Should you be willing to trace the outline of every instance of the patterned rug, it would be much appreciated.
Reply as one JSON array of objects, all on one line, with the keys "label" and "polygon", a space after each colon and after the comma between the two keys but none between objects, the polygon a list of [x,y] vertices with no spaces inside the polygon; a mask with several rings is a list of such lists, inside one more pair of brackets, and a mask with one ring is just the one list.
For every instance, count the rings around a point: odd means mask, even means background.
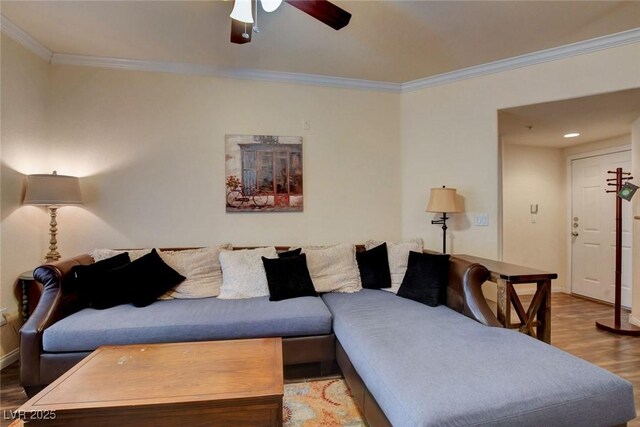
[{"label": "patterned rug", "polygon": [[344,380],[340,379],[313,381],[299,383],[285,384],[283,421],[285,427],[335,426],[356,427],[367,426],[360,413]]}]

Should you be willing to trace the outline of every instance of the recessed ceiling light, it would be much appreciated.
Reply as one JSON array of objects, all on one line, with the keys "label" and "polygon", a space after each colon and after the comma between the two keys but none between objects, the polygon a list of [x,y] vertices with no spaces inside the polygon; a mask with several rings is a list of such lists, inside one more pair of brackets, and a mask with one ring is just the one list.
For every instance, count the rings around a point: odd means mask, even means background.
[{"label": "recessed ceiling light", "polygon": [[579,133],[576,132],[572,133],[568,133],[564,135],[564,138],[572,138],[577,137],[581,134]]}]

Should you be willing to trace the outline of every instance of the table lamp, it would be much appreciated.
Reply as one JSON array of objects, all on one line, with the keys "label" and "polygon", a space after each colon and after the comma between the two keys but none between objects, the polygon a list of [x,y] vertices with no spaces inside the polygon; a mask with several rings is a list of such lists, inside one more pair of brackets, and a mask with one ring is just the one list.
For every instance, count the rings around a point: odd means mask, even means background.
[{"label": "table lamp", "polygon": [[45,257],[45,262],[50,263],[58,260],[62,257],[57,250],[57,242],[56,238],[57,230],[57,224],[56,219],[58,207],[68,205],[78,205],[82,203],[78,177],[59,175],[54,170],[51,175],[43,174],[28,175],[26,191],[23,204],[28,205],[35,205],[46,206],[50,213],[50,242],[49,251]]},{"label": "table lamp", "polygon": [[458,206],[456,202],[456,189],[452,188],[447,188],[443,186],[442,188],[431,188],[430,196],[426,212],[441,213],[442,215],[440,219],[431,221],[432,224],[442,224],[443,236],[443,248],[442,253],[446,253],[446,233],[447,227],[446,223],[447,219],[451,219],[445,214],[450,213],[458,213],[463,211]]}]

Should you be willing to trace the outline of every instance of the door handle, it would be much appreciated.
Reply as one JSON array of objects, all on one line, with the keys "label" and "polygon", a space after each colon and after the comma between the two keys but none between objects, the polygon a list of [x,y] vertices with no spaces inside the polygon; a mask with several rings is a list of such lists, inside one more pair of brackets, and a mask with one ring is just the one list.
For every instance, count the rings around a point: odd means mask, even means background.
[{"label": "door handle", "polygon": [[574,237],[576,237],[580,234],[579,233],[575,231],[570,234]]}]

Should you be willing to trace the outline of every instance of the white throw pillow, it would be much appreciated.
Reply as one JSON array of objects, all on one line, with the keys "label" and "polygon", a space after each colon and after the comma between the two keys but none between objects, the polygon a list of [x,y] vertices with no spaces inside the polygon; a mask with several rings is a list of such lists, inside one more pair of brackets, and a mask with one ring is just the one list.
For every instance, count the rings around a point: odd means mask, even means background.
[{"label": "white throw pillow", "polygon": [[267,258],[277,258],[277,253],[275,247],[266,247],[249,250],[244,250],[224,251],[219,253],[219,259],[222,270],[222,285],[220,289],[219,299],[238,299],[268,296],[269,292],[266,274],[262,260],[263,256]]},{"label": "white throw pillow", "polygon": [[220,288],[222,284],[222,272],[219,260],[219,255],[221,251],[232,250],[232,245],[227,243],[216,247],[209,247],[190,250],[170,251],[160,251],[159,254],[164,262],[179,273],[186,278],[180,285],[164,294],[160,299],[181,299],[215,297],[220,293]]},{"label": "white throw pillow", "polygon": [[133,261],[141,257],[150,253],[152,249],[121,250],[105,249],[94,249],[94,251],[90,254],[94,260],[96,262],[113,257],[120,254],[127,252],[129,253],[130,260]]},{"label": "white throw pillow", "polygon": [[[407,242],[400,242],[396,243],[392,242],[386,242],[387,246],[388,257],[392,283],[391,288],[385,288],[384,290],[395,293],[397,293],[405,275],[407,268],[409,253],[411,251],[423,253],[423,243],[422,239],[414,239]],[[368,240],[365,244],[365,248],[368,250],[380,245],[385,242],[381,241]]]},{"label": "white throw pillow", "polygon": [[319,248],[317,247],[304,247],[302,252],[306,254],[307,265],[314,287],[317,292],[344,292],[351,293],[356,292],[362,289],[361,280],[355,254],[355,246],[352,244],[341,244],[333,246]]}]

